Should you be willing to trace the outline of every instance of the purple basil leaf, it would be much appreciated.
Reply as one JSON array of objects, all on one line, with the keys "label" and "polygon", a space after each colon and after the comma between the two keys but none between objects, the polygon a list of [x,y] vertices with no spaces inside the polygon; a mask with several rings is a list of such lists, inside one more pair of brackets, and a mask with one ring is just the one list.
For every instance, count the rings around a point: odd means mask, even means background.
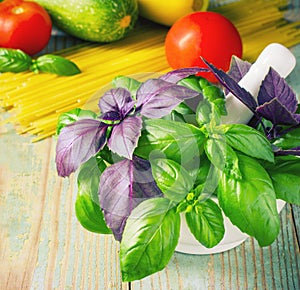
[{"label": "purple basil leaf", "polygon": [[268,120],[269,120],[275,125],[296,125],[300,123],[300,114],[294,114],[289,111],[276,97],[269,102],[267,102],[262,105],[257,107],[256,112],[261,116]]},{"label": "purple basil leaf", "polygon": [[185,78],[191,75],[194,75],[200,72],[206,72],[209,70],[205,68],[192,67],[190,68],[184,68],[171,71],[161,76],[159,79],[170,82],[175,84],[176,83]]},{"label": "purple basil leaf", "polygon": [[99,103],[99,107],[102,114],[104,114],[112,111],[116,112],[120,114],[121,118],[123,118],[133,109],[134,105],[135,102],[132,100],[131,93],[127,90],[123,88],[115,88],[108,91],[100,98]]},{"label": "purple basil leaf", "polygon": [[248,62],[241,59],[236,56],[233,56],[231,60],[229,71],[227,73],[229,76],[237,82],[239,82],[245,75],[249,70],[251,66],[251,63]]},{"label": "purple basil leaf", "polygon": [[56,163],[58,174],[63,177],[69,176],[73,172],[75,172],[80,165],[94,155],[104,146],[106,141],[106,137],[107,125],[97,120],[93,119],[83,119],[76,122],[66,126],[62,129],[58,138],[56,149]]},{"label": "purple basil leaf", "polygon": [[206,60],[202,58],[205,64],[209,67],[211,71],[223,86],[236,97],[244,104],[253,112],[255,113],[255,109],[257,106],[257,104],[253,96],[247,91],[244,88],[240,87],[238,83],[232,78],[223,71],[218,69],[214,66],[206,61]]},{"label": "purple basil leaf", "polygon": [[187,88],[183,86],[178,85],[159,79],[151,79],[143,83],[139,89],[137,93],[137,111],[140,111],[141,115],[150,118],[160,118],[170,113],[176,106],[180,104],[183,100],[195,97],[199,95],[199,93],[193,90]]},{"label": "purple basil leaf", "polygon": [[100,118],[101,120],[112,121],[119,121],[123,119],[123,117],[119,112],[113,111],[109,111],[111,112],[107,112],[101,115]]},{"label": "purple basil leaf", "polygon": [[276,151],[275,152],[276,155],[289,155],[300,156],[300,146],[290,149],[285,150],[281,149],[279,149]]},{"label": "purple basil leaf", "polygon": [[131,159],[135,148],[136,148],[138,140],[141,134],[142,124],[142,120],[140,116],[134,116],[132,117],[127,117],[122,121],[118,124],[114,125],[110,136],[107,144],[109,148],[112,152],[116,153],[120,156],[127,158],[127,159]]},{"label": "purple basil leaf", "polygon": [[296,113],[298,103],[296,95],[286,82],[284,78],[283,78],[271,67],[268,73],[262,83],[258,96],[258,104],[262,106],[265,102],[269,102],[276,97],[279,103],[280,102],[286,109],[292,113]]},{"label": "purple basil leaf", "polygon": [[132,160],[126,159],[112,165],[105,170],[101,176],[99,190],[99,197],[101,208],[103,209],[106,222],[111,229],[116,239],[120,241],[122,237],[122,235],[126,221],[132,210],[139,204],[146,199],[154,197],[163,196],[160,190],[157,186],[153,178],[150,163],[146,160],[134,156]]}]

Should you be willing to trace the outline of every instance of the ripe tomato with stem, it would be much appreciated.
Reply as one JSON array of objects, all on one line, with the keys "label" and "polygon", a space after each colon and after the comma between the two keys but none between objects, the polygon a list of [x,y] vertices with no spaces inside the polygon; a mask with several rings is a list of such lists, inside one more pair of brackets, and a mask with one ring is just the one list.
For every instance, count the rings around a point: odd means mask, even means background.
[{"label": "ripe tomato with stem", "polygon": [[51,19],[47,11],[40,5],[32,1],[16,0],[5,0],[0,3],[0,47],[19,49],[28,54],[33,55],[41,51],[48,43],[51,37],[52,23]]},{"label": "ripe tomato with stem", "polygon": [[[227,71],[229,68],[232,55],[242,58],[242,40],[238,31],[231,21],[222,15],[215,12],[207,11],[205,12],[196,12],[186,15],[175,22],[168,31],[165,41],[165,51],[167,60],[170,66],[174,69],[197,66],[206,67],[201,58],[202,57],[209,62],[218,68]],[[201,73],[200,75],[212,82],[218,82],[212,73]]]}]

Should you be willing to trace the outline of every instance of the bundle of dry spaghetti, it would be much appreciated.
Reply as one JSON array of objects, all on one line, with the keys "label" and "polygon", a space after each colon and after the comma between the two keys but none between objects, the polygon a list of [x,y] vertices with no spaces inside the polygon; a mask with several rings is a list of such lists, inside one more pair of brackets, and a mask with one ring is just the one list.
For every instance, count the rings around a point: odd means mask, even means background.
[{"label": "bundle of dry spaghetti", "polygon": [[[62,113],[77,107],[85,108],[92,96],[102,87],[106,85],[117,75],[128,75],[146,72],[164,72],[170,69],[166,61],[164,50],[164,40],[168,28],[149,23],[145,23],[135,29],[131,34],[121,41],[105,45],[85,43],[61,51],[55,52],[73,61],[81,68],[82,73],[71,77],[60,77],[48,74],[21,73],[17,74],[8,73],[0,74],[0,107],[10,111],[10,117],[5,121],[15,124],[17,131],[21,134],[28,133],[36,135],[33,141],[35,141],[54,135],[58,116]],[[244,58],[250,61],[254,61],[262,49],[271,42],[279,42],[289,47],[300,43],[300,32],[299,28],[300,22],[289,22],[284,19],[285,12],[282,8],[283,1],[274,1],[262,0],[250,1],[244,0],[215,8],[214,10],[228,17],[236,26],[242,36],[244,48]],[[97,101],[94,106],[97,110]]]},{"label": "bundle of dry spaghetti", "polygon": [[[16,124],[17,131],[21,134],[28,133],[33,134],[37,136],[34,141],[47,137],[55,133],[56,124],[58,116],[62,113],[77,107],[84,107],[91,97],[94,94],[102,87],[110,82],[113,77],[120,75],[130,75],[139,72],[160,72],[165,71],[168,67],[164,54],[164,49],[163,45],[166,29],[150,25],[140,27],[133,33],[125,39],[115,43],[102,45],[96,44],[82,44],[57,52],[61,55],[75,62],[80,68],[82,72],[76,76],[63,77],[50,74],[35,74],[30,72],[15,74],[11,73],[7,73],[0,75],[0,106],[11,111],[11,116],[7,121]],[[94,104],[97,109],[97,102]]]}]

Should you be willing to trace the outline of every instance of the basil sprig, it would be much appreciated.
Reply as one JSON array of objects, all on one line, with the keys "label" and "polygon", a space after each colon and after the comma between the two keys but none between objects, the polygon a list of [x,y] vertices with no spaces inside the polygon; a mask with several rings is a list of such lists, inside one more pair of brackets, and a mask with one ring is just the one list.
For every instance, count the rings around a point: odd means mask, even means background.
[{"label": "basil sprig", "polygon": [[77,65],[73,62],[63,57],[55,55],[49,54],[43,55],[33,59],[28,55],[22,51],[18,49],[0,48],[0,72],[10,72],[17,73],[27,71],[29,70],[35,73],[40,73],[38,72],[56,74],[62,76],[69,76],[77,74],[81,72]]},{"label": "basil sprig", "polygon": [[[223,124],[220,118],[226,114],[225,97],[223,91],[202,78],[193,75],[199,71],[192,69],[181,69],[142,83],[122,75],[114,80],[114,88],[105,93],[99,100],[100,118],[95,113],[78,109],[66,113],[61,116],[57,128],[58,137],[56,160],[58,174],[64,177],[79,169],[78,182],[78,197],[76,203],[76,215],[81,224],[90,231],[101,233],[112,233],[120,243],[120,263],[123,281],[131,281],[143,278],[164,268],[169,262],[176,248],[179,239],[181,219],[184,218],[191,233],[199,243],[208,248],[218,245],[225,235],[224,215],[243,232],[255,238],[261,246],[268,246],[277,238],[280,228],[280,219],[277,210],[277,199],[300,205],[300,145],[300,109],[290,88],[272,70],[263,85],[264,97],[268,100],[276,88],[274,101],[267,101],[258,107],[256,114],[255,127],[243,124]],[[217,71],[230,92],[240,92],[239,97],[255,112],[255,105],[249,92],[241,90],[236,82]],[[189,107],[182,102],[187,100],[196,106]],[[288,91],[283,97],[277,95]]]},{"label": "basil sprig", "polygon": [[16,73],[28,70],[32,62],[32,61],[31,57],[22,51],[20,50],[9,49],[1,48],[0,51],[0,71],[3,72],[12,72]]}]

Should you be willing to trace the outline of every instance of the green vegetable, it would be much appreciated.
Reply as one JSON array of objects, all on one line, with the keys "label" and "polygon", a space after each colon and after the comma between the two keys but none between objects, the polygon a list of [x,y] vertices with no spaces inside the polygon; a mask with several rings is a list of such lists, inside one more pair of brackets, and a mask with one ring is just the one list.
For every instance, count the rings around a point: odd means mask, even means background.
[{"label": "green vegetable", "polygon": [[76,199],[75,206],[76,217],[82,226],[89,231],[101,234],[111,234],[111,230],[107,227],[103,214],[98,204],[93,201],[89,195],[78,195]]},{"label": "green vegetable", "polygon": [[153,198],[143,202],[134,209],[131,214],[126,223],[120,247],[120,261],[123,281],[130,281],[139,279],[163,269],[168,263],[173,254],[179,238],[180,224],[180,215],[176,212],[176,208],[167,198]]},{"label": "green vegetable", "polygon": [[299,157],[291,156],[278,156],[275,160],[275,166],[267,166],[266,168],[273,182],[274,188],[276,193],[276,197],[290,203],[300,205],[300,162]]},{"label": "green vegetable", "polygon": [[194,180],[193,178],[185,168],[178,163],[172,160],[168,159],[160,158],[156,158],[158,159],[151,160],[151,165],[153,176],[158,186],[164,194],[164,196],[175,202],[180,202],[192,189],[194,184]]},{"label": "green vegetable", "polygon": [[261,133],[253,128],[243,124],[233,124],[225,125],[221,125],[217,128],[221,131],[220,132],[224,133],[224,137],[228,145],[235,149],[240,151],[249,156],[274,163],[274,154],[270,143],[266,137]]},{"label": "green vegetable", "polygon": [[93,112],[88,110],[84,110],[79,108],[76,108],[69,111],[60,115],[58,119],[56,131],[57,135],[59,135],[62,128],[77,121],[78,120],[85,118],[90,118],[95,119],[97,118],[97,114]]},{"label": "green vegetable", "polygon": [[279,138],[274,141],[273,144],[283,149],[287,149],[292,148],[299,146],[300,142],[300,128],[297,128],[283,135]]},{"label": "green vegetable", "polygon": [[190,230],[196,239],[203,245],[208,248],[214,247],[221,241],[223,237],[225,232],[223,220],[222,211],[216,203],[210,199],[203,202],[198,203],[192,208],[194,209],[186,213],[186,220]]},{"label": "green vegetable", "polygon": [[28,70],[29,69],[32,62],[31,57],[22,51],[13,49],[0,48],[0,72],[12,72],[16,73]]},{"label": "green vegetable", "polygon": [[38,72],[51,73],[63,76],[69,76],[77,74],[80,72],[79,69],[76,64],[67,59],[64,58],[60,56],[48,54],[41,56],[34,60],[30,68],[33,72]]},{"label": "green vegetable", "polygon": [[145,129],[140,137],[138,146],[136,149],[135,154],[146,159],[155,157],[155,152],[158,152],[160,157],[163,154],[165,158],[173,160],[180,164],[186,168],[192,170],[193,168],[197,170],[199,169],[197,161],[201,153],[199,148],[201,148],[205,139],[203,132],[191,124],[159,119],[148,119],[144,121]]},{"label": "green vegetable", "polygon": [[36,0],[36,2],[43,6],[49,13],[55,25],[67,33],[87,41],[104,42],[111,42],[122,38],[133,28],[138,16],[138,8],[136,0]]},{"label": "green vegetable", "polygon": [[106,166],[102,159],[97,157],[93,157],[81,166],[77,180],[78,188],[77,196],[75,204],[75,208],[76,216],[81,225],[89,231],[104,234],[110,234],[111,230],[107,226],[105,221],[104,216],[99,204],[98,195],[98,187],[100,179],[101,172],[103,172]]},{"label": "green vegetable", "polygon": [[77,65],[71,61],[60,56],[48,54],[37,57],[35,60],[21,50],[15,49],[0,48],[0,72],[12,72],[17,73],[26,71],[30,70],[36,73],[42,72],[47,73],[51,73],[63,76],[69,76],[77,74],[81,72]]},{"label": "green vegetable", "polygon": [[135,98],[136,93],[138,89],[141,84],[142,83],[132,78],[124,76],[117,76],[119,77],[115,77],[112,82],[113,87],[120,88],[124,88],[130,91],[132,97]]},{"label": "green vegetable", "polygon": [[205,99],[197,106],[196,115],[196,119],[199,125],[209,124],[211,122],[212,118],[213,110],[212,103]]},{"label": "green vegetable", "polygon": [[212,135],[206,142],[204,147],[206,152],[207,156],[213,165],[220,170],[223,171],[230,176],[236,179],[240,179],[241,177],[239,168],[238,159],[236,153],[232,148],[232,147],[228,145],[222,137],[218,135]]},{"label": "green vegetable", "polygon": [[256,238],[260,246],[270,245],[275,239],[279,232],[279,218],[276,206],[276,196],[271,178],[261,164],[254,159],[245,155],[238,154],[239,164],[239,168],[243,178],[239,180],[234,179],[223,172],[220,172],[220,178],[218,190],[218,197],[219,203],[225,214],[231,221],[235,225],[242,231]]}]

